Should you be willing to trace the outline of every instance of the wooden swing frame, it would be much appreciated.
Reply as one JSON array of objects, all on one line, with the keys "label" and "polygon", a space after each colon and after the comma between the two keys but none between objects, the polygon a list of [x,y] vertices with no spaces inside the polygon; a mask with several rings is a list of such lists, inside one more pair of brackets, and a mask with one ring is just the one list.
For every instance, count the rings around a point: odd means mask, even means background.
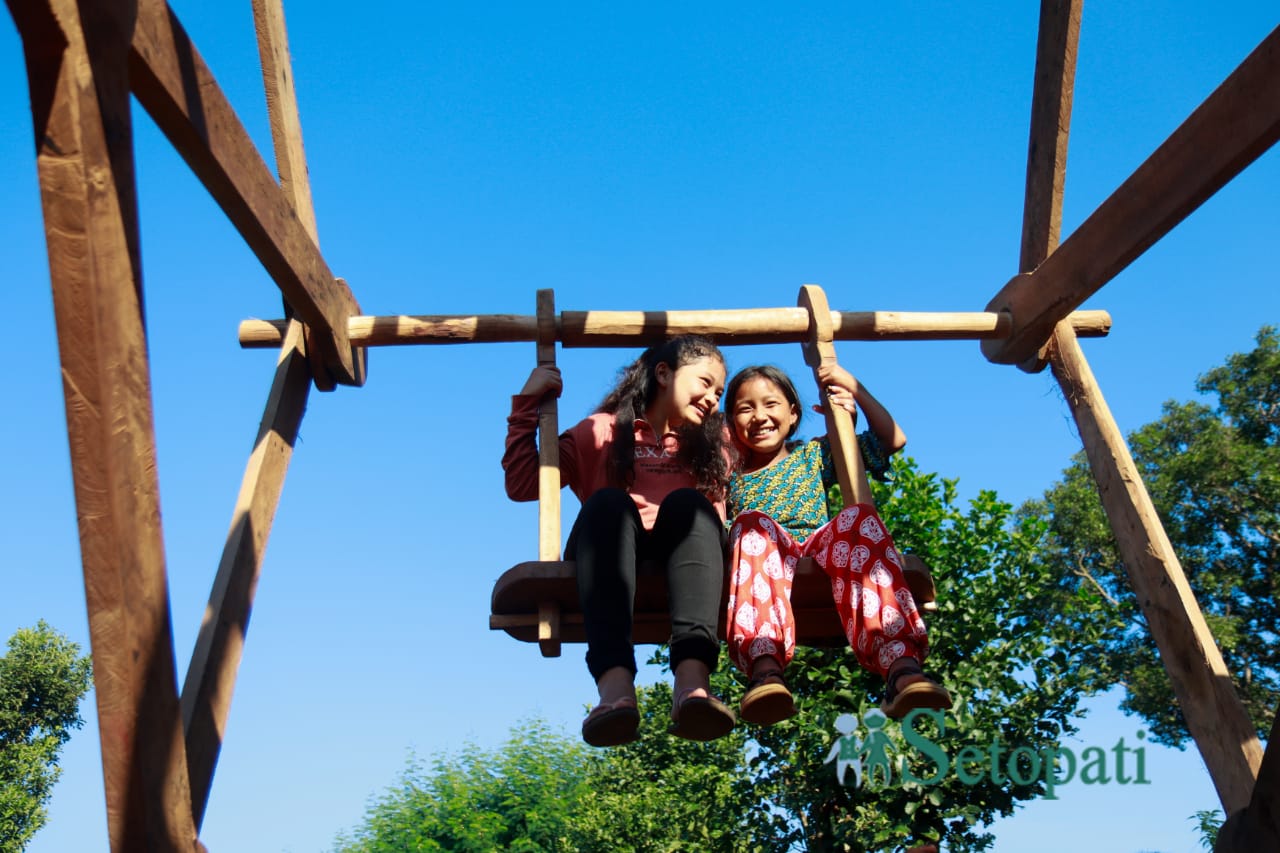
[{"label": "wooden swing frame", "polygon": [[[318,246],[280,0],[252,0],[280,181],[271,172],[165,0],[6,0],[24,46],[65,396],[97,699],[108,831],[112,851],[196,851],[266,543],[309,389],[364,384],[367,346],[536,339],[543,355],[551,334],[547,317],[363,317],[348,285],[331,273]],[[1189,728],[1229,817],[1215,849],[1224,853],[1280,848],[1280,717],[1264,752],[1077,339],[1090,324],[1073,311],[1280,138],[1280,29],[1274,30],[1137,170],[1059,246],[1063,182],[1082,0],[1041,0],[1019,273],[973,315],[812,314],[725,312],[745,324],[739,342],[796,340],[830,317],[834,338],[978,338],[988,360],[1034,372],[1050,366],[1071,408],[1132,584]],[[156,470],[147,340],[143,319],[130,95],[137,98],[234,224],[283,293],[294,318],[256,328],[279,352],[258,437],[249,461],[185,684],[177,689]],[[562,344],[636,345],[651,335],[703,331],[678,312],[562,314],[554,329]]]}]

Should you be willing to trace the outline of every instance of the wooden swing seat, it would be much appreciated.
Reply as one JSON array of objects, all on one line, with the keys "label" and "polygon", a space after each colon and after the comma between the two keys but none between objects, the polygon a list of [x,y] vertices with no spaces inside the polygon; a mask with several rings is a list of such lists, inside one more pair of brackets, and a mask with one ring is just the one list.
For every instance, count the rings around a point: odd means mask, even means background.
[{"label": "wooden swing seat", "polygon": [[[575,562],[569,561],[527,561],[508,570],[497,580],[491,598],[490,629],[504,631],[520,641],[538,643],[545,657],[559,656],[562,642],[581,643],[586,641],[580,604],[577,591]],[[833,602],[829,578],[811,557],[798,561],[790,599],[796,619],[797,644],[818,647],[841,647],[848,644]],[[638,565],[633,622],[633,642],[641,644],[660,644],[670,638],[670,618],[667,606],[667,584],[660,564],[648,562]],[[920,558],[906,554],[906,561],[918,570],[906,573],[909,584],[923,609],[932,609],[933,594],[919,586],[928,575]],[[727,586],[722,592],[718,636],[724,638]]]}]

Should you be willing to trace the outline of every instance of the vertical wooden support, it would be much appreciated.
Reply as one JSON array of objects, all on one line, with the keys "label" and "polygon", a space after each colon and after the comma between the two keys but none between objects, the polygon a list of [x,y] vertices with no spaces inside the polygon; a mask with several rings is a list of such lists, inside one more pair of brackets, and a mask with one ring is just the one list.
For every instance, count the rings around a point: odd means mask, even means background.
[{"label": "vertical wooden support", "polygon": [[95,679],[110,846],[113,851],[190,851],[200,849],[193,821],[178,697],[162,533],[142,287],[127,61],[136,13],[135,3],[62,0],[11,2],[9,7],[24,41],[65,398]]},{"label": "vertical wooden support", "polygon": [[[281,0],[253,0],[252,4],[275,156],[282,190],[293,206],[304,229],[318,247],[318,228],[313,206],[289,51],[283,6]],[[319,391],[333,391],[337,383],[321,360],[317,358],[310,361],[313,378]],[[353,348],[352,355],[354,368],[361,382],[367,374],[367,348]],[[309,327],[304,326],[306,337],[306,352],[313,353],[319,352]]]},{"label": "vertical wooden support", "polygon": [[[245,471],[229,531],[185,681],[181,701],[186,740],[194,818],[197,828],[202,825],[230,710],[230,706],[268,538],[312,382],[325,391],[334,388],[333,378],[320,359],[307,360],[309,330],[296,320],[290,320],[256,439]],[[311,240],[318,245],[318,233],[310,190],[290,64],[283,12],[280,0],[254,0],[253,8],[271,129],[281,187]],[[362,349],[352,351],[357,370],[363,375]]]},{"label": "vertical wooden support", "polygon": [[[539,561],[557,561],[560,557],[561,531],[561,480],[558,446],[558,401],[554,397],[542,402],[539,416]],[[553,289],[539,289],[536,296],[537,335],[536,357],[538,366],[556,366],[556,321],[554,293]],[[539,645],[543,657],[557,657],[561,654],[560,633],[560,615],[558,605],[552,603],[539,606]]]},{"label": "vertical wooden support", "polygon": [[181,698],[194,817],[197,829],[202,825],[230,709],[231,701],[267,542],[310,389],[311,372],[305,356],[301,323],[291,320],[255,443],[242,482],[231,524],[184,685]]},{"label": "vertical wooden support", "polygon": [[[1262,753],[1253,727],[1233,687],[1225,665],[1120,432],[1069,323],[1058,322],[1045,354],[1074,416],[1109,519],[1120,546],[1129,577],[1178,698],[1180,707],[1228,813],[1248,803]],[[1028,161],[1020,269],[1024,272],[1037,268],[1058,246],[1072,98],[1082,0],[1042,0]]]},{"label": "vertical wooden support", "polygon": [[[842,497],[846,505],[871,502],[871,495],[856,437],[852,415],[843,409],[823,402],[828,437]],[[810,319],[809,329],[803,348],[805,362],[813,369],[815,380],[821,388],[818,372],[821,366],[836,363],[831,314],[824,291],[816,285],[803,285],[798,296],[798,304],[808,311]]]}]

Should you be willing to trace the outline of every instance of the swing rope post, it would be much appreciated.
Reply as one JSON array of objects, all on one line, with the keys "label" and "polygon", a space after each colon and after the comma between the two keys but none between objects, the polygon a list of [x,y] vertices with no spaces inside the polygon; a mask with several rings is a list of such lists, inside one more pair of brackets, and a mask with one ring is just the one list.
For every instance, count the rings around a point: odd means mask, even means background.
[{"label": "swing rope post", "polygon": [[[552,396],[541,403],[539,417],[539,561],[552,562],[560,560],[561,526],[560,500],[561,480],[558,446],[558,401]],[[553,289],[539,289],[536,296],[537,341],[536,356],[538,366],[555,367],[557,327]],[[539,605],[538,622],[538,641],[543,657],[558,657],[561,652],[559,605],[553,602],[544,602]]]},{"label": "swing rope post", "polygon": [[[871,502],[871,495],[860,453],[858,449],[853,418],[850,412],[831,404],[824,396],[824,412],[829,442],[843,501],[848,505]],[[797,303],[808,312],[810,320],[807,334],[802,347],[805,361],[813,370],[815,380],[821,388],[820,367],[837,364],[833,342],[834,334],[831,311],[824,291],[817,285],[808,284],[801,287]]]}]

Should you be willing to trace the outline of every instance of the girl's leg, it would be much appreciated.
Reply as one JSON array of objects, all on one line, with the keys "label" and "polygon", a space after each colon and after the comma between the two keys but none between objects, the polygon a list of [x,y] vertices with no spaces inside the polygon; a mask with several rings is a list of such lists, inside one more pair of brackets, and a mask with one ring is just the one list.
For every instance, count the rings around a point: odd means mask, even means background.
[{"label": "girl's leg", "polygon": [[670,648],[671,665],[674,673],[685,658],[701,661],[709,671],[717,668],[719,655],[717,627],[724,580],[724,527],[719,515],[709,501],[695,489],[680,489],[671,493],[661,504],[650,538],[651,554],[666,564],[672,629]]},{"label": "girl's leg", "polygon": [[736,517],[730,536],[729,585],[727,616],[727,637],[730,660],[750,677],[760,661],[774,661],[773,667],[764,662],[764,667],[779,671],[788,664],[794,655],[795,641],[795,623],[790,601],[798,548],[787,531],[762,512],[751,510]]},{"label": "girl's leg", "polygon": [[588,647],[586,657],[588,669],[600,688],[603,702],[621,698],[615,695],[619,684],[632,682],[637,669],[632,639],[633,610],[637,555],[645,535],[639,513],[631,496],[621,489],[600,489],[586,500],[574,525],[566,550],[566,556],[577,563],[577,581]]},{"label": "girl's leg", "polygon": [[861,665],[884,678],[899,659],[909,658],[922,663],[927,652],[927,635],[925,626],[902,574],[902,558],[873,505],[858,504],[841,510],[837,517],[821,528],[804,544],[805,555],[813,557],[831,578],[833,597],[847,637]]},{"label": "girl's leg", "polygon": [[709,674],[718,665],[719,643],[716,631],[724,582],[724,528],[718,513],[705,497],[693,489],[680,489],[670,494],[661,504],[650,538],[652,553],[666,563],[672,631],[670,661],[674,675],[673,734],[693,740],[706,741],[728,734],[736,722],[733,712],[710,693]]}]

